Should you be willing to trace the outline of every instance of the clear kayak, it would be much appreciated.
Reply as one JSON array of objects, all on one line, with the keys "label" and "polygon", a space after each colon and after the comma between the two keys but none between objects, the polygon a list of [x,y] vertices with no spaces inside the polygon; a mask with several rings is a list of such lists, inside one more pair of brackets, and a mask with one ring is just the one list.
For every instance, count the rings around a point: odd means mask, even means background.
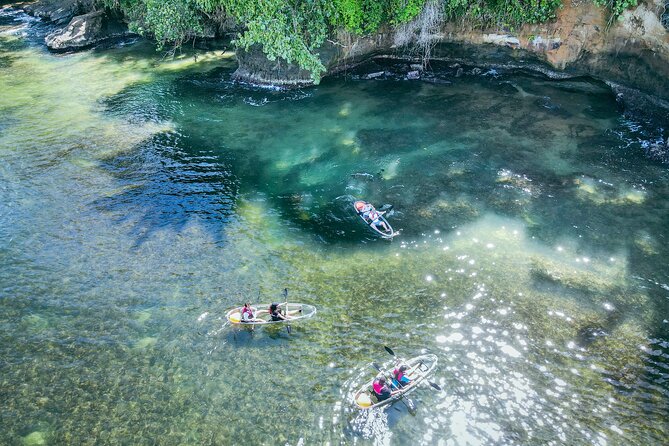
[{"label": "clear kayak", "polygon": [[[380,401],[377,398],[372,386],[374,380],[371,380],[359,389],[354,396],[354,402],[357,408],[362,409],[370,409],[385,406],[394,403],[417,388],[421,382],[425,381],[429,375],[433,372],[436,367],[438,359],[434,354],[425,354],[401,362],[409,367],[405,375],[412,381],[401,388],[399,392],[393,395],[388,399]],[[387,374],[389,381],[393,370],[388,370]]]},{"label": "clear kayak", "polygon": [[272,321],[268,310],[271,304],[256,304],[252,305],[252,309],[255,315],[254,321],[242,321],[241,308],[235,308],[226,312],[226,318],[231,324],[244,325],[257,325],[274,324],[292,322],[312,317],[317,312],[316,307],[306,304],[290,302],[286,305],[285,303],[278,305],[283,315],[287,314],[288,320]]},{"label": "clear kayak", "polygon": [[372,206],[369,203],[361,200],[357,200],[359,201],[355,201],[353,205],[357,213],[364,222],[373,230],[382,237],[387,239],[391,239],[399,233],[397,231],[396,233],[388,222],[383,216],[380,211],[378,219],[385,223],[388,229],[389,230],[385,231],[373,224],[364,214],[361,210],[366,206]]}]

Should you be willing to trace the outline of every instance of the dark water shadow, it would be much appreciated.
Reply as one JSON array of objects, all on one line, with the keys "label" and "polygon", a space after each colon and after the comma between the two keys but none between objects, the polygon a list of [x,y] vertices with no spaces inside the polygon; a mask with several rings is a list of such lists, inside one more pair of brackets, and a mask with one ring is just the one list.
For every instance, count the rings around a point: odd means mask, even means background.
[{"label": "dark water shadow", "polygon": [[136,248],[147,240],[154,232],[165,229],[180,233],[192,222],[196,222],[206,228],[217,243],[225,240],[225,227],[234,217],[234,207],[238,189],[238,179],[234,176],[221,156],[204,148],[190,147],[186,138],[176,133],[160,133],[127,153],[102,160],[100,167],[118,180],[119,192],[94,201],[90,204],[100,210],[114,214],[116,223],[130,225]]}]

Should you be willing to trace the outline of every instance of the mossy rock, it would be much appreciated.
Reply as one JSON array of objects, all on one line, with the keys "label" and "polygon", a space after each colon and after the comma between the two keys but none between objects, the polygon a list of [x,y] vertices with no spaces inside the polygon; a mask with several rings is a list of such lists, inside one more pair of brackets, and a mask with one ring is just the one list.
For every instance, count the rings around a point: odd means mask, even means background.
[{"label": "mossy rock", "polygon": [[25,446],[39,446],[47,444],[46,433],[39,431],[35,431],[22,438],[22,444]]},{"label": "mossy rock", "polygon": [[598,274],[594,272],[573,267],[568,265],[555,262],[545,258],[533,257],[531,260],[532,265],[530,269],[531,276],[536,280],[541,280],[561,285],[566,288],[580,291],[592,294],[598,293],[603,294],[610,294],[622,288],[623,284],[617,276],[618,284],[614,278],[613,274],[609,275]]}]

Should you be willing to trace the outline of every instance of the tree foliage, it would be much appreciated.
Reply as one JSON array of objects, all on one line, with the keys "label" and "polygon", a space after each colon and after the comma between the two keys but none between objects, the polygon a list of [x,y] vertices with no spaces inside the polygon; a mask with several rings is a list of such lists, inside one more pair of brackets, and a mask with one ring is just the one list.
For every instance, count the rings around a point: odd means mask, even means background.
[{"label": "tree foliage", "polygon": [[[143,35],[151,36],[157,40],[161,49],[164,44],[172,43],[177,46],[204,33],[204,24],[214,19],[233,18],[241,30],[234,41],[237,46],[246,49],[253,45],[259,45],[270,60],[281,58],[311,72],[316,83],[325,69],[319,57],[318,50],[332,30],[343,29],[356,35],[375,33],[384,25],[397,27],[412,21],[419,16],[427,0],[98,0],[103,6],[121,11],[126,17],[132,29]],[[512,28],[527,23],[537,23],[553,19],[563,0],[441,0],[440,4],[443,9],[443,16],[451,20],[460,18],[483,25],[493,25]],[[625,8],[635,6],[639,0],[592,0],[597,4],[609,7],[617,17]]]},{"label": "tree foliage", "polygon": [[102,0],[102,4],[108,8],[121,10],[129,20],[129,26],[132,31],[141,35],[153,37],[158,42],[158,49],[163,49],[166,44],[180,45],[185,41],[202,34],[204,32],[202,16],[198,11],[193,0]]},{"label": "tree foliage", "polygon": [[620,16],[625,10],[638,6],[638,0],[593,0],[595,4],[600,6],[605,7],[610,11],[612,18],[616,18]]},{"label": "tree foliage", "polygon": [[563,0],[445,0],[445,15],[451,19],[463,17],[482,25],[492,25],[513,27],[528,23],[541,23],[555,18],[557,9],[561,7]]}]

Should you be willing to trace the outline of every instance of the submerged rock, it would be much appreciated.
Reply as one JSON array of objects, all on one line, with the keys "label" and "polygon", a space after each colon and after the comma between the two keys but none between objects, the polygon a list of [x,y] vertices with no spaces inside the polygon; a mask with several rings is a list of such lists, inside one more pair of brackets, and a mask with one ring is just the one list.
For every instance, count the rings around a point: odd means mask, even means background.
[{"label": "submerged rock", "polygon": [[55,51],[69,51],[83,49],[102,42],[123,37],[130,35],[129,31],[119,23],[111,19],[102,11],[96,11],[76,17],[75,16],[65,28],[50,34],[45,38],[45,42],[48,48]]},{"label": "submerged rock", "polygon": [[407,79],[419,79],[420,77],[420,72],[416,70],[417,71],[411,71],[407,73]]},{"label": "submerged rock", "polygon": [[381,71],[379,72],[370,73],[364,76],[364,79],[374,79],[385,75],[385,71]]},{"label": "submerged rock", "polygon": [[134,343],[133,348],[136,349],[144,349],[146,348],[155,346],[157,342],[157,338],[153,337],[145,337],[143,338],[138,340]]},{"label": "submerged rock", "polygon": [[47,444],[46,437],[44,433],[39,431],[35,431],[22,438],[22,444],[25,446],[39,446]]},{"label": "submerged rock", "polygon": [[650,158],[664,162],[669,162],[669,136],[666,141],[666,142],[661,140],[650,144],[647,150],[647,153]]}]

